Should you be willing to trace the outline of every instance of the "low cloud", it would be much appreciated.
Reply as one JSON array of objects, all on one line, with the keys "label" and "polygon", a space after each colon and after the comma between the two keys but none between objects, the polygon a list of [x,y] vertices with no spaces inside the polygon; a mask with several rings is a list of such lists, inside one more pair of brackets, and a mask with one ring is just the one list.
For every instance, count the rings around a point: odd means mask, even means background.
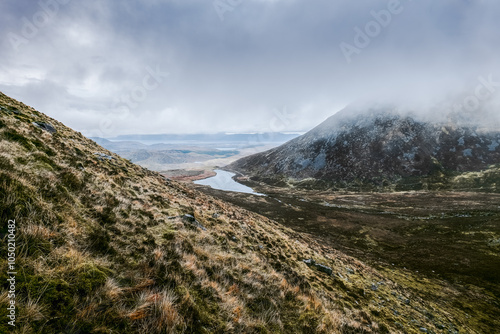
[{"label": "low cloud", "polygon": [[[368,99],[400,103],[419,109],[446,103],[462,103],[467,97],[472,105],[481,78],[500,83],[498,33],[500,24],[496,16],[500,9],[500,3],[489,1],[412,1],[408,0],[370,1],[343,1],[255,0],[214,2],[198,0],[100,1],[42,0],[38,2],[20,0],[0,3],[0,58],[0,90],[64,122],[84,134],[110,136],[127,133],[251,132],[269,129],[275,121],[276,110],[286,109],[290,117],[282,131],[306,131],[351,102]],[[481,109],[492,109],[498,95],[495,90],[487,99],[479,99]],[[145,80],[151,69],[167,74],[161,81]],[[222,3],[228,5],[223,13],[216,7]],[[127,103],[123,103],[124,96],[129,96]]]}]

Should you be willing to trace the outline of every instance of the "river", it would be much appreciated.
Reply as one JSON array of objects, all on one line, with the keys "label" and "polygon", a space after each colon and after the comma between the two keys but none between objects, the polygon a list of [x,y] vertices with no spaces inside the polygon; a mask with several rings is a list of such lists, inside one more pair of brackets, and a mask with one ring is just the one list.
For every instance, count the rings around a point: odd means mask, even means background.
[{"label": "river", "polygon": [[252,194],[260,196],[265,196],[265,194],[257,193],[251,188],[235,181],[233,178],[236,174],[227,171],[219,170],[213,170],[216,174],[215,176],[200,180],[194,181],[195,184],[210,186],[211,188],[220,190]]}]

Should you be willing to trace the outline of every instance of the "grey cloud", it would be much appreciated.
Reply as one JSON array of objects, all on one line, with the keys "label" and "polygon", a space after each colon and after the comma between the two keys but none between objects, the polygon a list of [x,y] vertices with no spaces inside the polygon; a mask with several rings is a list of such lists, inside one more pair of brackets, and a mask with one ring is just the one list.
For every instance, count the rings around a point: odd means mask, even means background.
[{"label": "grey cloud", "polygon": [[[307,130],[351,102],[366,99],[380,99],[422,106],[464,94],[472,94],[480,76],[492,75],[500,81],[498,58],[499,51],[499,23],[494,14],[499,12],[500,4],[492,1],[418,1],[400,0],[401,13],[392,16],[390,22],[348,63],[339,45],[343,42],[354,45],[355,26],[363,30],[374,18],[372,13],[387,9],[389,1],[354,1],[245,0],[226,13],[222,22],[211,1],[194,0],[104,1],[62,1],[58,10],[42,28],[16,51],[11,45],[12,33],[22,37],[24,18],[32,21],[34,15],[42,9],[36,2],[21,0],[0,3],[0,58],[0,90],[30,104],[86,134],[100,132],[109,136],[131,132],[230,132],[267,130],[272,122],[275,110],[286,107],[293,116],[285,130]],[[157,67],[170,74],[154,89],[145,89],[143,85],[149,69]],[[133,101],[126,111],[120,102],[126,96]],[[103,120],[114,125],[103,130]]]}]

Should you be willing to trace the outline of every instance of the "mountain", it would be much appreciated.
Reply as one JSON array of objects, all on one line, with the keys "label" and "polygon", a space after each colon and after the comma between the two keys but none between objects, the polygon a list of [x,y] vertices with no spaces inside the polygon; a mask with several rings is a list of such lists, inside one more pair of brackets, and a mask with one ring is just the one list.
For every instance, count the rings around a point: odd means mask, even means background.
[{"label": "mountain", "polygon": [[[249,175],[252,179],[280,185],[291,184],[305,186],[351,189],[405,189],[416,190],[424,188],[449,188],[455,186],[463,186],[463,177],[465,172],[479,172],[493,168],[493,173],[498,173],[498,167],[491,165],[500,163],[500,132],[498,128],[493,130],[451,119],[439,122],[426,121],[391,107],[379,107],[364,109],[349,107],[332,116],[315,128],[303,135],[277,148],[241,159],[232,164],[228,168]],[[475,176],[481,187],[489,190],[500,190],[500,184],[486,182],[484,175]]]},{"label": "mountain", "polygon": [[[323,244],[308,235],[295,232],[270,219],[194,190],[191,186],[167,180],[159,174],[140,167],[110,152],[59,122],[0,93],[0,279],[2,290],[0,301],[0,332],[37,333],[390,333],[485,333],[499,327],[489,308],[476,308],[452,285],[437,278],[425,278],[414,272],[397,267],[376,269]],[[493,298],[476,288],[470,293],[489,305]],[[6,319],[16,324],[15,331]]]}]

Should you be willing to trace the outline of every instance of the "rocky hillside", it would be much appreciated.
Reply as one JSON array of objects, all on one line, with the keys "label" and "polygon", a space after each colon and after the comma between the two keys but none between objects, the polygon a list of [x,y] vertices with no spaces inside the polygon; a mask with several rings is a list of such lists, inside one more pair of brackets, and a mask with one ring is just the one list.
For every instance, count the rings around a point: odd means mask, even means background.
[{"label": "rocky hillside", "polygon": [[[477,172],[491,169],[499,180],[500,176],[498,169],[491,165],[500,163],[500,128],[496,131],[486,130],[478,126],[464,125],[463,120],[459,123],[450,119],[446,122],[435,122],[421,121],[410,115],[406,115],[393,108],[358,109],[354,107],[348,107],[305,134],[275,149],[238,160],[228,167],[250,176],[254,179],[280,185],[291,184],[306,186],[345,188],[352,190],[363,189],[383,188],[395,189],[452,188],[457,185],[464,186],[463,177],[460,182],[455,178],[466,172]],[[475,176],[475,180],[467,183],[488,190],[500,190],[500,184],[488,182],[483,174]]]},{"label": "rocky hillside", "polygon": [[[381,271],[368,266],[304,235],[292,231],[271,220],[203,194],[131,163],[112,153],[53,119],[0,93],[0,217],[1,221],[0,272],[1,291],[0,298],[0,333],[329,333],[483,333],[496,326],[494,318],[488,315],[471,317],[461,303],[449,302],[461,297],[460,293],[447,283],[433,279],[421,279],[416,273],[395,268]],[[10,283],[7,279],[9,270],[15,270],[15,328],[7,323]],[[8,220],[15,221],[15,262],[8,265]],[[487,296],[481,300],[489,303],[491,298]]]}]

